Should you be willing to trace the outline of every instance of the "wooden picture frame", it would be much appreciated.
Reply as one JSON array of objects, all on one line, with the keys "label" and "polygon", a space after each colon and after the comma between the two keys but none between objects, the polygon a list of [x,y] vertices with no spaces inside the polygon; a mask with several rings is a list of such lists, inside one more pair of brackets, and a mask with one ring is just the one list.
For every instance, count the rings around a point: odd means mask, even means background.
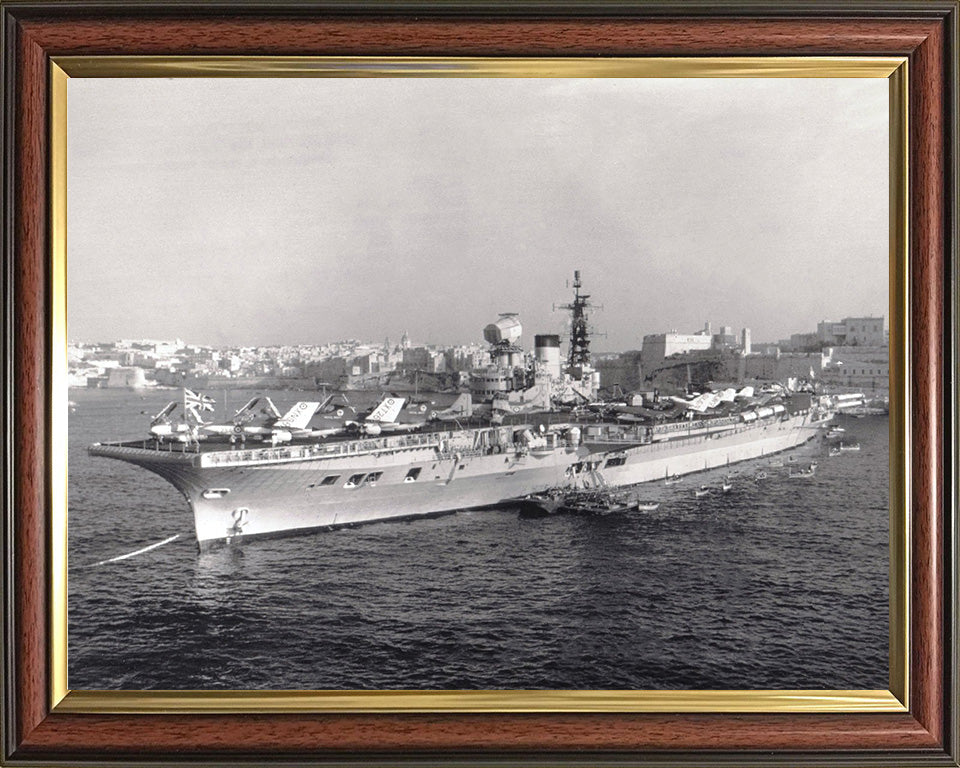
[{"label": "wooden picture frame", "polygon": [[[903,764],[958,765],[956,423],[957,2],[723,3],[478,4],[216,3],[164,2],[81,2],[2,2],[3,52],[5,452],[3,762],[20,765],[89,761],[108,763],[297,761],[322,763],[689,764]],[[61,319],[51,301],[51,176],[58,140],[48,131],[56,57],[109,55],[594,57],[599,56],[906,56],[909,65],[908,158],[909,282],[907,308],[911,329],[909,356],[910,478],[908,711],[819,713],[727,712],[354,712],[312,714],[303,710],[220,713],[97,712],[55,706],[51,664],[53,559],[48,543],[58,497],[50,336]]]}]

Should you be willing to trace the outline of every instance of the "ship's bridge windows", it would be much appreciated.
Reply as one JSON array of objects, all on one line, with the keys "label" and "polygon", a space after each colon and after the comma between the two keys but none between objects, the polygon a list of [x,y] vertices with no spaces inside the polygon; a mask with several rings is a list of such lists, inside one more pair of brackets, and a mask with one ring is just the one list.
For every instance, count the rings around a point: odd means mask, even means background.
[{"label": "ship's bridge windows", "polygon": [[418,478],[421,472],[422,467],[414,467],[408,471],[404,479],[405,483],[415,482]]},{"label": "ship's bridge windows", "polygon": [[370,473],[366,476],[365,484],[375,485],[378,480],[382,477],[383,473],[381,470],[376,472]]},{"label": "ship's bridge windows", "polygon": [[363,473],[351,475],[347,482],[344,486],[346,488],[353,488],[359,486],[362,482],[365,476]]}]

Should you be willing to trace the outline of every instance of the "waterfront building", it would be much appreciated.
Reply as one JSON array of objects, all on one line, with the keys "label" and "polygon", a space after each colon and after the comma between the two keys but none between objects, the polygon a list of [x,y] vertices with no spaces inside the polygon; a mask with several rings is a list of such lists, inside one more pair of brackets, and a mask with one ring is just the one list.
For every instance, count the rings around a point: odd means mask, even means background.
[{"label": "waterfront building", "polygon": [[885,321],[884,317],[864,316],[866,317],[847,317],[839,322],[825,321],[818,323],[816,335],[819,341],[828,346],[881,346],[887,344],[887,334],[884,328]]},{"label": "waterfront building", "polygon": [[723,351],[750,355],[752,347],[750,328],[743,328],[738,338],[731,326],[721,326],[719,333],[713,334],[711,322],[706,322],[703,329],[694,333],[682,334],[674,330],[666,333],[644,335],[640,356],[640,364],[643,375],[648,378],[654,375],[657,370],[667,365],[666,361],[677,358],[690,359],[713,359],[718,356],[712,352]]}]

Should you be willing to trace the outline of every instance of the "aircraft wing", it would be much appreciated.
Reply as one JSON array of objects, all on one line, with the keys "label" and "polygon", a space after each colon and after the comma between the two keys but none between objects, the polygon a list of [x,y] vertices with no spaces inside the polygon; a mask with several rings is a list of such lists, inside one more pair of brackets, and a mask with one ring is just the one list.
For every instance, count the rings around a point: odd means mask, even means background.
[{"label": "aircraft wing", "polygon": [[260,400],[260,396],[258,396],[251,399],[234,413],[233,420],[236,421],[250,412]]},{"label": "aircraft wing", "polygon": [[158,413],[151,419],[151,427],[165,420],[172,412],[177,407],[178,403],[177,401],[171,401]]}]

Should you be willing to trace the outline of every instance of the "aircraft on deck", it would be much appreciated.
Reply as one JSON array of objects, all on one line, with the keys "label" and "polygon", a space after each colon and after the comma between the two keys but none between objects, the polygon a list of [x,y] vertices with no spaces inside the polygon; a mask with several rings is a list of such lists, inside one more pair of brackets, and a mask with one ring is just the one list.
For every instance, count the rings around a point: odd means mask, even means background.
[{"label": "aircraft on deck", "polygon": [[170,417],[179,404],[177,401],[171,401],[159,412],[152,418],[149,429],[150,434],[159,441],[170,440],[181,442],[192,442],[196,440],[195,426],[184,422],[173,422]]},{"label": "aircraft on deck", "polygon": [[455,401],[447,408],[433,413],[429,416],[431,421],[454,421],[461,418],[468,418],[472,416],[474,412],[472,397],[469,393],[464,393],[459,395]]},{"label": "aircraft on deck", "polygon": [[[254,397],[235,413],[231,422],[218,424],[210,423],[198,424],[200,436],[227,438],[232,442],[238,441],[243,442],[250,438],[277,443],[289,442],[293,439],[313,436],[307,426],[318,409],[324,406],[327,402],[311,401],[302,401],[295,403],[286,413],[281,414],[269,397]],[[266,403],[261,409],[261,422],[256,424],[250,423],[258,417],[252,411],[262,399]]]},{"label": "aircraft on deck", "polygon": [[398,418],[405,403],[405,398],[393,396],[387,396],[374,407],[360,414],[354,419],[345,419],[337,426],[327,428],[310,430],[309,437],[323,437],[347,434],[354,434],[372,436],[414,431],[421,428],[426,422],[426,418],[417,421],[407,422],[399,422]]}]

